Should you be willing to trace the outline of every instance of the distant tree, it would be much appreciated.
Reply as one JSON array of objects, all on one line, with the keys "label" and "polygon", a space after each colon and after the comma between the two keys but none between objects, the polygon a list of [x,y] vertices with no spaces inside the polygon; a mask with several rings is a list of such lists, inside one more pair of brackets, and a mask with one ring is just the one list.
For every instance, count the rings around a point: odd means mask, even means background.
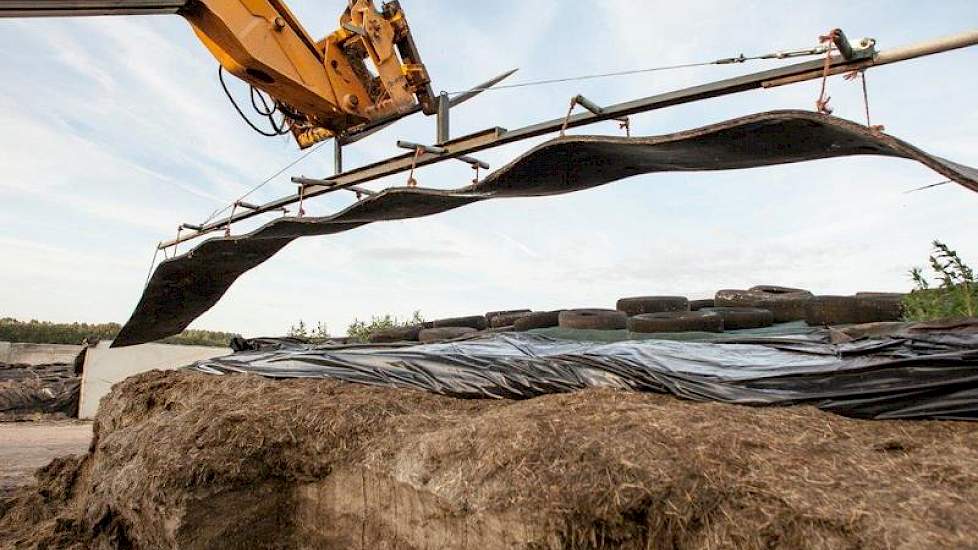
[{"label": "distant tree", "polygon": [[294,324],[290,326],[288,336],[307,340],[315,342],[324,341],[331,337],[326,323],[321,321],[317,322],[315,328],[309,328],[305,321],[301,319]]},{"label": "distant tree", "polygon": [[[0,341],[32,343],[65,344],[77,345],[87,340],[112,340],[122,328],[118,323],[102,323],[98,324],[80,323],[55,323],[33,319],[29,321],[22,321],[9,317],[3,317],[0,321]],[[232,333],[191,329],[162,340],[164,343],[223,347],[229,344]]]},{"label": "distant tree", "polygon": [[381,316],[371,316],[371,321],[367,322],[355,318],[353,322],[347,327],[347,336],[352,338],[361,342],[366,342],[372,332],[390,328],[419,325],[425,322],[420,311],[415,310],[410,318],[402,320],[389,314]]}]

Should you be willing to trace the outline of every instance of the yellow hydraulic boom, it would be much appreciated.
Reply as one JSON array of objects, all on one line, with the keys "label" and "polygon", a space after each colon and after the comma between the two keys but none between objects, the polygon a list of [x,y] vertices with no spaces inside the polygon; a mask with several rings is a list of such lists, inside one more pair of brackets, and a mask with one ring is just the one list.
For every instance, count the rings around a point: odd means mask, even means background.
[{"label": "yellow hydraulic boom", "polygon": [[350,0],[339,20],[339,28],[321,40],[313,40],[282,0],[5,0],[0,3],[0,17],[160,14],[178,14],[188,21],[199,38],[224,69],[270,96],[272,104],[266,107],[282,114],[280,132],[292,132],[301,148],[333,136],[356,134],[358,128],[377,121],[392,120],[421,108],[428,115],[438,111],[429,78],[413,40],[406,18],[397,0],[388,2],[378,12],[372,0]]}]

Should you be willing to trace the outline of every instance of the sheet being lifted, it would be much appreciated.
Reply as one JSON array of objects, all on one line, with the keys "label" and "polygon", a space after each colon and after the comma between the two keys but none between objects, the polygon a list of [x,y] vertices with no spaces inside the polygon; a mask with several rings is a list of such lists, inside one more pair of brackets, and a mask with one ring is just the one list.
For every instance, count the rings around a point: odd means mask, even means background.
[{"label": "sheet being lifted", "polygon": [[539,145],[476,184],[453,190],[394,187],[359,201],[339,213],[326,217],[282,217],[244,235],[209,239],[187,253],[162,262],[153,273],[130,319],[113,342],[114,347],[144,343],[177,334],[214,305],[238,277],[272,257],[291,241],[302,236],[325,235],[349,230],[374,222],[428,216],[487,199],[553,195],[582,190],[640,174],[656,172],[738,169],[852,155],[881,155],[915,160],[973,191],[978,191],[978,170],[936,157],[892,136],[874,132],[860,124],[807,111],[777,111],[752,115],[676,134],[648,137],[566,136]]},{"label": "sheet being lifted", "polygon": [[460,398],[524,398],[596,387],[674,394],[686,399],[753,405],[809,404],[846,416],[877,419],[916,418],[978,420],[978,319],[956,325],[910,327],[885,337],[869,338],[842,344],[828,344],[812,336],[751,339],[747,342],[706,343],[654,340],[599,343],[559,340],[526,333],[491,334],[463,341],[398,347],[361,346],[317,347],[290,340],[263,339],[237,342],[244,350],[228,356],[197,362],[191,369],[212,374],[251,373],[274,378],[318,377],[379,386],[419,389]]}]

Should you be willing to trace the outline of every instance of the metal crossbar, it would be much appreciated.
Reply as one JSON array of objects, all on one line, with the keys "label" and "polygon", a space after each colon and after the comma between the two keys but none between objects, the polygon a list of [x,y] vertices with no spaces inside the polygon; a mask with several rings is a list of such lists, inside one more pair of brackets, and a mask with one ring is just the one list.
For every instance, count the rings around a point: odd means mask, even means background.
[{"label": "metal crossbar", "polygon": [[608,120],[621,119],[630,115],[742,92],[779,86],[857,70],[861,70],[978,44],[978,30],[973,30],[878,53],[871,57],[848,59],[840,55],[829,56],[827,68],[824,60],[809,61],[685,88],[604,107],[596,112],[590,111],[546,121],[512,130],[496,127],[439,143],[436,152],[420,149],[337,174],[318,184],[303,185],[301,194],[291,195],[274,200],[250,210],[238,212],[226,218],[203,224],[199,230],[159,244],[159,248],[165,248],[190,240],[269,211],[279,210],[288,205],[420,167],[463,157],[488,149],[548,134],[560,132],[562,128],[574,128]]}]

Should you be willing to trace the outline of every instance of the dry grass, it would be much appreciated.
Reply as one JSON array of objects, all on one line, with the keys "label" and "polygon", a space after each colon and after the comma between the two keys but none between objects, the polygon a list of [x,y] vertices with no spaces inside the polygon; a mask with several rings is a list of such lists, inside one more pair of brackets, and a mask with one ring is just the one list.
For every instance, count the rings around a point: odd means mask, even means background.
[{"label": "dry grass", "polygon": [[[183,372],[153,373],[132,378],[117,386],[101,407],[93,450],[85,459],[52,467],[37,489],[23,492],[0,516],[0,544],[121,547],[239,547],[228,535],[205,541],[200,502],[236,491],[287,495],[274,503],[276,513],[289,509],[291,487],[326,478],[339,468],[364,468],[436,496],[459,515],[518,515],[541,536],[530,547],[547,548],[957,548],[973,546],[978,523],[978,423],[861,421],[834,416],[809,407],[755,408],[681,401],[669,396],[593,390],[520,401],[463,401],[416,392],[311,380],[267,380],[250,376],[212,376]],[[212,520],[234,525],[236,509],[208,510]],[[290,540],[292,526],[285,519],[272,526],[276,540]],[[253,547],[269,533],[257,528],[246,532]]]}]

